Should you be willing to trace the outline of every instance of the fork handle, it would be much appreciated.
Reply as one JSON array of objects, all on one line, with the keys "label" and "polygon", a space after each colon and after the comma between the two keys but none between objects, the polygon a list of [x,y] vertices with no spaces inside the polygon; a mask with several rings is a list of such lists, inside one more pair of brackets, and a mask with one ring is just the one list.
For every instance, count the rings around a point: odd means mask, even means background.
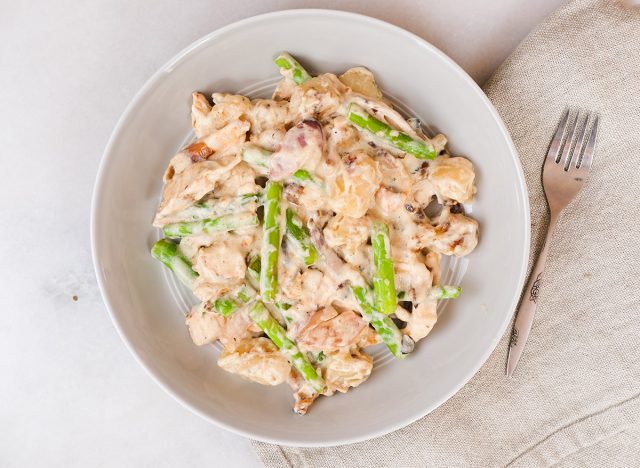
[{"label": "fork handle", "polygon": [[541,286],[543,272],[545,267],[551,239],[555,229],[557,218],[557,213],[552,212],[551,215],[543,248],[538,257],[531,274],[518,310],[515,322],[510,339],[506,373],[510,377],[513,373],[520,359],[532,327]]}]

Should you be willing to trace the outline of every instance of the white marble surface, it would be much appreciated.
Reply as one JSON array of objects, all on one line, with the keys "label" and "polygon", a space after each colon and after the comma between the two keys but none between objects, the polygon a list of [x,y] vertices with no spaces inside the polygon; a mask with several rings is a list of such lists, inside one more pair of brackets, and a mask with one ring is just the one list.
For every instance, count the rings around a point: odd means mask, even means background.
[{"label": "white marble surface", "polygon": [[297,7],[343,8],[384,19],[421,35],[448,53],[479,81],[485,79],[529,30],[564,0],[524,2],[517,0],[467,1],[310,1],[272,0],[176,1],[99,0],[89,2],[61,1],[0,0],[0,147],[4,173],[0,187],[0,211],[4,224],[0,237],[0,467],[47,466],[260,466],[247,440],[209,424],[177,404],[146,375],[122,344],[102,303],[93,274],[89,238],[90,197],[99,160],[108,137],[125,106],[150,75],[183,47],[215,28],[257,13]]}]

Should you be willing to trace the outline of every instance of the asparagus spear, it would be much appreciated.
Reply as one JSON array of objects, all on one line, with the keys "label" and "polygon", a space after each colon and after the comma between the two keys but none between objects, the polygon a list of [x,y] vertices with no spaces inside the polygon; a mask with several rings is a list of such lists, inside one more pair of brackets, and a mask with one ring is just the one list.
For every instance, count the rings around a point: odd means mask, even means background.
[{"label": "asparagus spear", "polygon": [[[261,261],[259,255],[249,259],[247,271],[247,278],[251,286],[255,286],[259,285],[259,281],[261,266]],[[291,324],[294,319],[288,311],[291,307],[291,305],[283,302],[280,302],[273,304],[268,303],[264,305],[273,313],[274,309],[278,311],[287,325]]]},{"label": "asparagus spear", "polygon": [[214,308],[217,313],[221,315],[226,317],[236,310],[238,306],[234,300],[230,298],[220,298],[215,300],[214,304]]},{"label": "asparagus spear", "polygon": [[191,262],[179,251],[178,245],[166,239],[161,239],[155,243],[151,250],[152,256],[164,264],[175,273],[179,280],[185,285],[192,289],[195,279],[199,276],[192,268]]},{"label": "asparagus spear", "polygon": [[254,194],[246,194],[233,197],[214,198],[196,203],[179,214],[180,219],[186,221],[193,221],[207,219],[240,212],[254,210],[260,195],[256,193]]},{"label": "asparagus spear", "polygon": [[373,251],[375,271],[373,277],[373,281],[376,309],[382,313],[388,315],[395,312],[397,304],[397,299],[395,286],[393,261],[391,257],[390,241],[389,236],[389,229],[387,225],[377,221],[373,226],[371,239]]},{"label": "asparagus spear", "polygon": [[458,286],[442,285],[431,287],[428,293],[428,297],[431,299],[453,299],[459,296],[462,288]]},{"label": "asparagus spear", "polygon": [[305,261],[306,265],[312,265],[317,260],[317,251],[310,239],[308,229],[302,222],[298,216],[289,207],[286,211],[286,231],[287,239],[293,244],[297,245],[302,253],[302,256]]},{"label": "asparagus spear", "polygon": [[310,79],[311,79],[311,76],[289,53],[283,52],[276,57],[274,61],[281,71],[282,75],[291,77],[296,84],[301,84]]},{"label": "asparagus spear", "polygon": [[301,182],[309,181],[313,181],[313,177],[311,175],[307,170],[303,169],[300,169],[293,173],[293,178]]},{"label": "asparagus spear", "polygon": [[260,290],[262,299],[268,302],[274,302],[277,289],[278,273],[278,259],[280,243],[280,226],[279,222],[280,212],[280,201],[282,196],[283,188],[280,183],[272,181],[268,181],[265,188],[264,215],[263,236],[261,252]]},{"label": "asparagus spear", "polygon": [[252,288],[246,286],[242,286],[238,288],[231,294],[225,297],[220,298],[214,301],[214,309],[217,313],[226,317],[230,315],[240,307],[243,305],[247,304],[255,297],[256,293]]},{"label": "asparagus spear", "polygon": [[402,360],[413,348],[413,340],[409,337],[402,334],[390,317],[376,310],[371,299],[372,293],[361,273],[351,268],[330,248],[326,245],[323,235],[314,222],[310,220],[309,225],[310,236],[318,251],[327,265],[330,273],[334,275],[338,281],[344,281],[344,277],[348,277],[351,284],[350,288],[360,308],[363,318],[369,322],[374,328],[393,355]]},{"label": "asparagus spear", "polygon": [[406,357],[408,353],[404,352],[407,348],[407,344],[402,342],[409,337],[404,337],[391,318],[387,315],[380,313],[372,304],[370,300],[371,292],[367,287],[351,285],[351,290],[355,297],[360,307],[363,316],[374,328],[393,355],[397,358],[402,359]]},{"label": "asparagus spear", "polygon": [[260,175],[267,176],[269,169],[269,158],[272,153],[265,149],[255,145],[248,143],[242,147],[242,159],[248,164]]},{"label": "asparagus spear", "polygon": [[390,126],[367,113],[362,107],[352,103],[348,109],[348,120],[358,127],[366,130],[372,133],[377,137],[385,140],[393,146],[420,159],[425,159],[434,160],[436,157],[436,153],[432,144],[419,140],[413,138],[409,135],[398,130],[392,129]]},{"label": "asparagus spear", "polygon": [[257,216],[249,212],[227,215],[216,218],[204,219],[196,221],[172,223],[165,226],[163,229],[165,236],[174,238],[185,237],[193,235],[208,234],[219,232],[223,232],[255,226],[259,224]]},{"label": "asparagus spear", "polygon": [[282,352],[307,382],[311,385],[313,389],[319,393],[323,392],[325,388],[325,384],[322,378],[317,372],[304,353],[301,352],[294,342],[287,337],[286,332],[278,322],[271,315],[262,302],[257,301],[249,311],[249,315]]}]

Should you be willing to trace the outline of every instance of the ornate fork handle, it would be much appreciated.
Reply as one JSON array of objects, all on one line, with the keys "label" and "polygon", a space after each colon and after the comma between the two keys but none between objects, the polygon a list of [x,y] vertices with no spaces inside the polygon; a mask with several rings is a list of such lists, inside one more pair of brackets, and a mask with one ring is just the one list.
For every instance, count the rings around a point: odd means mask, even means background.
[{"label": "ornate fork handle", "polygon": [[557,213],[551,213],[551,216],[543,248],[538,257],[535,264],[526,287],[524,296],[517,312],[517,317],[512,332],[509,345],[509,351],[507,363],[507,377],[512,375],[523,351],[531,330],[536,310],[539,295],[542,282],[542,278],[551,241],[555,228],[557,217]]}]

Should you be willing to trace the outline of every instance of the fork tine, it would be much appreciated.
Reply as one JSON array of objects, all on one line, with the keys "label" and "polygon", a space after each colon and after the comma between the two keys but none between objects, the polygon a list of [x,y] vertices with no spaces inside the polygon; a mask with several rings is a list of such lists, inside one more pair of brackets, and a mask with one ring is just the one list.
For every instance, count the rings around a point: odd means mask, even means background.
[{"label": "fork tine", "polygon": [[576,143],[572,154],[570,158],[569,164],[565,165],[565,170],[569,170],[573,166],[577,167],[581,160],[581,155],[584,149],[584,148],[588,134],[587,131],[589,127],[589,120],[591,116],[590,112],[587,112],[583,120],[581,125],[576,125],[576,129],[580,129],[579,133],[576,137]]},{"label": "fork tine", "polygon": [[600,116],[596,115],[593,120],[590,133],[589,139],[585,148],[581,163],[580,164],[579,169],[584,169],[585,171],[589,171],[591,167],[593,159],[598,127],[599,117]]},{"label": "fork tine", "polygon": [[560,148],[567,125],[569,114],[570,109],[568,107],[559,123],[555,134],[552,140],[549,150],[547,154],[547,159],[551,160],[555,163],[558,158]]},{"label": "fork tine", "polygon": [[577,111],[575,117],[571,121],[568,127],[569,131],[563,148],[561,157],[558,162],[565,168],[569,165],[571,159],[572,153],[572,147],[574,139],[575,132],[578,122],[580,115],[580,111]]}]

